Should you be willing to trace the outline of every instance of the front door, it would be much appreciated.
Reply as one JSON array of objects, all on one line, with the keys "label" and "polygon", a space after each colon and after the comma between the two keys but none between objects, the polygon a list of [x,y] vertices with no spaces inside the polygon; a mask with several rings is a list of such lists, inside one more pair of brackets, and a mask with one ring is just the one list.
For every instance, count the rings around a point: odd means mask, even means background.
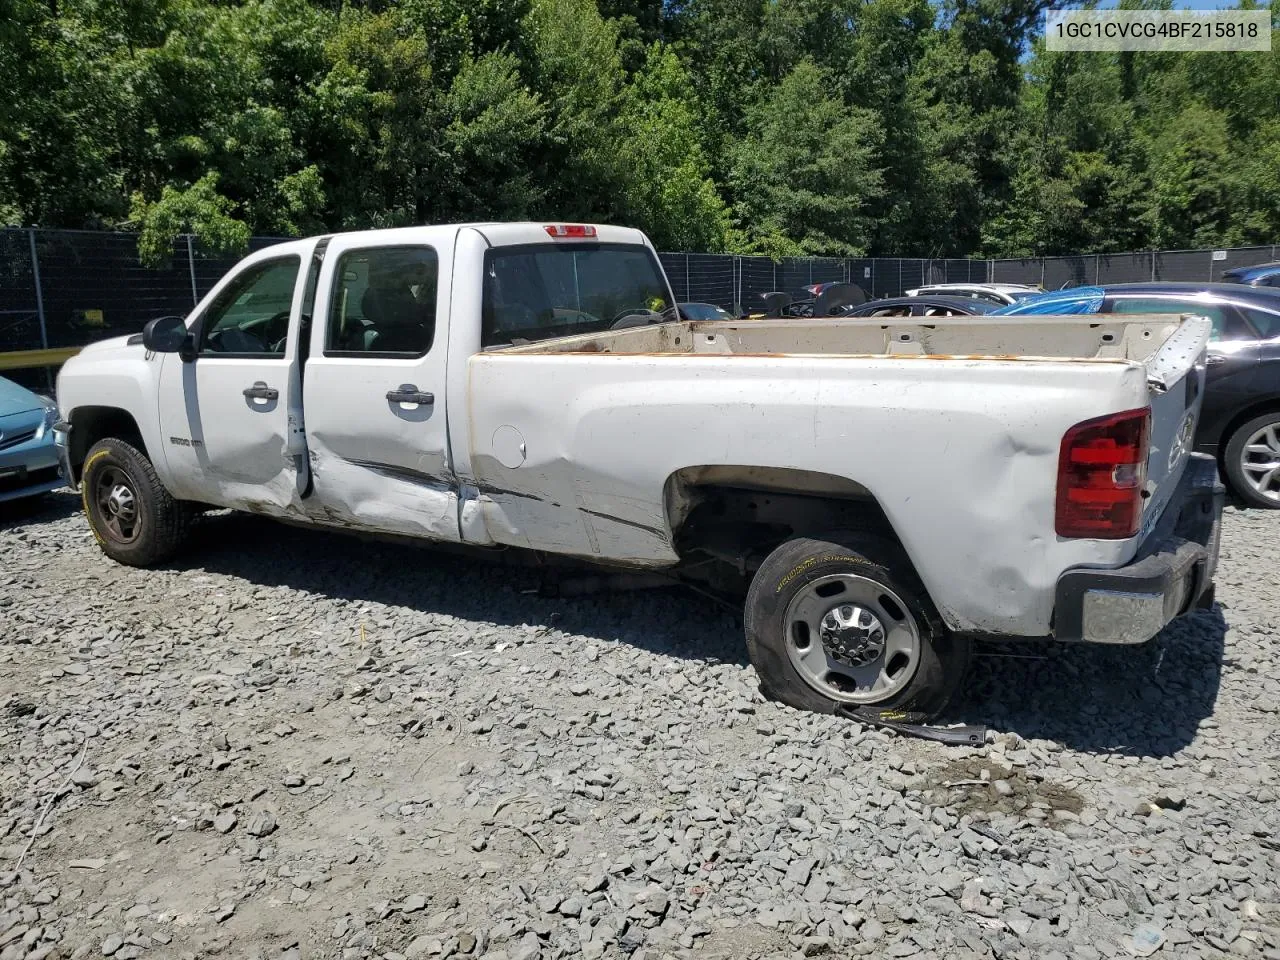
[{"label": "front door", "polygon": [[449,459],[446,419],[447,324],[453,237],[441,231],[436,243],[376,243],[357,237],[337,237],[329,244],[321,273],[309,356],[303,374],[305,424],[313,487],[303,504],[310,515],[336,525],[443,540],[458,540],[458,497]]},{"label": "front door", "polygon": [[163,355],[158,411],[174,494],[182,499],[279,515],[297,498],[297,469],[287,447],[292,373],[296,360],[297,301],[302,295],[302,255],[272,252],[243,264],[194,320],[195,359],[185,363],[178,354]]}]

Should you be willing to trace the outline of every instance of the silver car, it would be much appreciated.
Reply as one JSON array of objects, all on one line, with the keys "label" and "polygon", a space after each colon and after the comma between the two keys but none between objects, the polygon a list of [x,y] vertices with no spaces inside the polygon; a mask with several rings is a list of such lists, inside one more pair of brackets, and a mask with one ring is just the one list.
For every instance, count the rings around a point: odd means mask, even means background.
[{"label": "silver car", "polygon": [[53,425],[57,418],[57,409],[53,400],[35,393],[0,376],[0,502],[41,494],[63,485],[58,469],[58,455],[55,447]]}]

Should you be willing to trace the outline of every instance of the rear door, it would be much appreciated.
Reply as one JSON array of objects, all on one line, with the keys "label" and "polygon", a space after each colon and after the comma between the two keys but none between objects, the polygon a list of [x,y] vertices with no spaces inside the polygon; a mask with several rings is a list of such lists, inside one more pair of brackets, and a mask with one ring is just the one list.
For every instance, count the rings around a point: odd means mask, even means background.
[{"label": "rear door", "polygon": [[304,421],[313,482],[305,507],[318,520],[363,529],[443,540],[458,540],[457,491],[450,464],[446,414],[447,323],[454,233],[442,230],[406,230],[373,235],[336,236],[328,246],[320,276],[309,358],[303,372]]}]

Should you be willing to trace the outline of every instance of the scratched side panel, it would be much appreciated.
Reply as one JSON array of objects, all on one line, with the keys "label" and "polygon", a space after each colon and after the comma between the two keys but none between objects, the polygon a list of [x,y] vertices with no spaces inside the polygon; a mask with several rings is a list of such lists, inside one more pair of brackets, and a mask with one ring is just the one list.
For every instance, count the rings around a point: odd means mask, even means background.
[{"label": "scratched side panel", "polygon": [[[1031,634],[1048,633],[1053,583],[1064,568],[1079,563],[1120,564],[1133,554],[1134,542],[1060,541],[1052,529],[1058,446],[1065,429],[1080,420],[1144,404],[1148,393],[1142,364],[954,360],[928,364],[885,358],[522,355],[489,354],[471,359],[471,459],[480,488],[489,488],[488,532],[499,542],[535,544],[569,553],[655,565],[676,562],[663,505],[663,485],[676,470],[699,465],[746,465],[806,469],[850,478],[868,488],[884,509],[951,627]],[[510,467],[495,455],[492,437],[508,426],[525,438],[525,461]]]}]

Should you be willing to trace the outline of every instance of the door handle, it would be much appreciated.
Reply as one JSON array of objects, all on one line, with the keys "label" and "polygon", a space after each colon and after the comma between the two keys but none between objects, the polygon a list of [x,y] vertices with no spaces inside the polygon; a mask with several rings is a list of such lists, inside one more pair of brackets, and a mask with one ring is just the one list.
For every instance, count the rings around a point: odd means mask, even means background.
[{"label": "door handle", "polygon": [[1206,357],[1206,365],[1217,365],[1225,363],[1227,359],[1226,355],[1216,354],[1208,354]]},{"label": "door handle", "polygon": [[243,394],[246,398],[273,401],[278,399],[279,395],[279,391],[270,387],[263,381],[256,381],[252,386],[243,390]]},{"label": "door handle", "polygon": [[434,396],[432,392],[420,391],[414,384],[402,384],[398,388],[388,391],[386,395],[387,400],[396,403],[409,403],[421,405],[434,405]]}]

